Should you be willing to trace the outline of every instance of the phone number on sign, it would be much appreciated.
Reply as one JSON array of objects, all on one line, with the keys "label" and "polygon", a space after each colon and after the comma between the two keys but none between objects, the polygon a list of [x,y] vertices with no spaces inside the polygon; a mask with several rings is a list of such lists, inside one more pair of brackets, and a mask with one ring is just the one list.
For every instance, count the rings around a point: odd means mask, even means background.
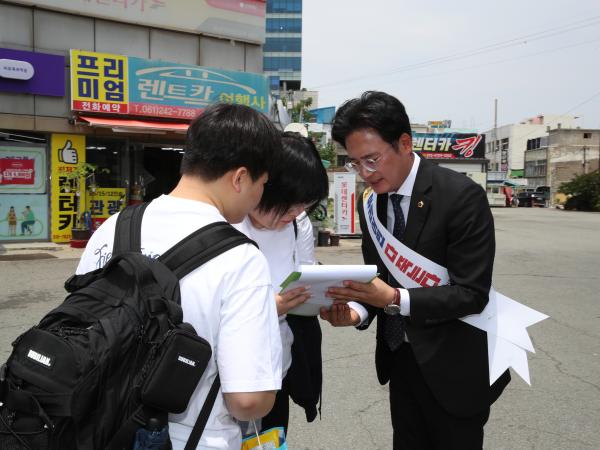
[{"label": "phone number on sign", "polygon": [[163,117],[172,117],[192,119],[197,116],[200,111],[199,109],[160,105],[137,103],[131,103],[129,113],[132,114],[149,115]]}]

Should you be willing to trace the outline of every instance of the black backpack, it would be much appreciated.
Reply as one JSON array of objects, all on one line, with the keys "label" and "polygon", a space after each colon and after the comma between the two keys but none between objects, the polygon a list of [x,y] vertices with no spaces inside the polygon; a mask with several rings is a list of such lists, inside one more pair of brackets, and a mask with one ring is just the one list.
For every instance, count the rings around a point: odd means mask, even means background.
[{"label": "black backpack", "polygon": [[[244,243],[256,244],[226,222],[213,223],[194,232],[155,260],[141,254],[141,221],[147,203],[127,208],[118,216],[112,257],[105,267],[84,275],[74,275],[64,284],[69,294],[61,305],[48,313],[40,322],[15,340],[12,353],[0,372],[0,450],[91,450],[95,449],[128,450],[132,448],[136,430],[157,418],[166,423],[168,413],[183,413],[211,357],[210,345],[197,335],[193,327],[184,322],[180,301],[179,280],[215,256]],[[195,449],[209,416],[220,385],[218,373],[185,448]]]}]

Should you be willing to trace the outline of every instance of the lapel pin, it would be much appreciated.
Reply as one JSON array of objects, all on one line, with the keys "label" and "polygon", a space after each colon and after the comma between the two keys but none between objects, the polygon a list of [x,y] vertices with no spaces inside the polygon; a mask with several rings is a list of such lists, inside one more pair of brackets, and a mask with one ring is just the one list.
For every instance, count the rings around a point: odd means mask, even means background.
[{"label": "lapel pin", "polygon": [[422,208],[424,206],[424,202],[422,201],[423,200],[419,201],[417,205],[419,207],[417,208]]}]

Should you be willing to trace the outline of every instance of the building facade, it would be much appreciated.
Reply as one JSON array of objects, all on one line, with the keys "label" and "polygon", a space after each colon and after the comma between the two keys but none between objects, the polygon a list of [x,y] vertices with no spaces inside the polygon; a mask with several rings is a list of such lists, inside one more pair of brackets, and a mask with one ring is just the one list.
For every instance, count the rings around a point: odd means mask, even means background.
[{"label": "building facade", "polygon": [[301,89],[302,43],[302,0],[267,0],[266,31],[266,36],[264,48],[264,73],[269,76],[271,90],[275,92]]},{"label": "building facade", "polygon": [[576,116],[564,116],[540,115],[517,124],[506,125],[484,132],[487,141],[485,156],[489,161],[489,171],[507,172],[507,178],[522,178],[524,173],[524,156],[528,140],[547,136],[547,129],[556,127],[560,124],[564,128],[574,128],[576,124]]},{"label": "building facade", "polygon": [[[0,241],[35,240],[70,241],[72,228],[81,225],[96,225],[127,204],[151,199],[170,191],[178,179],[179,165],[188,123],[207,105],[219,101],[246,104],[266,113],[270,111],[268,79],[262,72],[266,3],[262,1],[215,3],[197,2],[187,8],[176,8],[172,3],[156,0],[140,2],[83,2],[73,6],[64,1],[0,1],[0,196]],[[32,213],[34,225],[22,227],[24,222],[32,222]],[[16,229],[12,210],[17,214]]]},{"label": "building facade", "polygon": [[575,176],[589,173],[600,170],[600,129],[582,129],[578,128],[566,129],[561,126],[550,130],[547,136],[537,139],[533,139],[528,142],[528,148],[525,153],[525,176],[528,180],[528,187],[550,186],[550,201],[555,204],[564,202],[564,197],[558,192],[561,184],[572,180]]}]

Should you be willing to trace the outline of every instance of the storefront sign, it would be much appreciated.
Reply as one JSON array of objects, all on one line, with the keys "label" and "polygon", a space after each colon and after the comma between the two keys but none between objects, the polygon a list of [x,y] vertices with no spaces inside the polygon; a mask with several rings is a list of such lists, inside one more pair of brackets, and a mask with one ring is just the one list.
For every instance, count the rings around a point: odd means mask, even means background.
[{"label": "storefront sign", "polygon": [[424,157],[432,159],[457,159],[484,158],[485,148],[485,136],[472,133],[471,134],[465,133],[412,133],[413,149]]},{"label": "storefront sign", "polygon": [[5,78],[23,80],[27,80],[31,79],[34,75],[35,71],[32,65],[25,61],[1,58],[0,61],[0,77]]},{"label": "storefront sign", "polygon": [[335,224],[335,232],[338,234],[355,234],[355,186],[356,178],[354,174],[350,173],[334,173],[334,192]]},{"label": "storefront sign", "polygon": [[71,229],[77,224],[77,204],[81,196],[85,197],[85,192],[78,193],[74,192],[65,192],[66,176],[77,169],[78,163],[85,163],[85,135],[52,134],[51,139],[51,238],[52,242],[68,242],[71,238]]},{"label": "storefront sign", "polygon": [[63,56],[0,48],[0,91],[63,97],[65,93],[65,60]]},{"label": "storefront sign", "polygon": [[213,103],[220,102],[243,104],[265,113],[268,113],[269,103],[268,79],[263,75],[214,69],[176,64],[167,62],[146,60],[129,56],[130,78],[130,99],[129,108],[130,114],[163,117],[171,117],[192,119],[203,109]]},{"label": "storefront sign", "polygon": [[0,146],[0,193],[45,193],[46,189],[46,151],[44,147],[32,147]]},{"label": "storefront sign", "polygon": [[88,196],[88,206],[87,208],[90,212],[94,229],[98,228],[102,222],[112,215],[122,210],[126,205],[126,188],[96,188],[94,192],[90,192]]},{"label": "storefront sign", "polygon": [[12,158],[8,157],[9,158],[0,158],[0,185],[33,185],[35,176],[34,164],[34,160],[29,158],[23,159]]},{"label": "storefront sign", "polygon": [[14,2],[81,15],[96,17],[166,29],[172,29],[191,33],[212,35],[230,39],[237,39],[264,44],[265,30],[266,0],[13,0]]},{"label": "storefront sign", "polygon": [[99,112],[97,113],[128,114],[128,108],[127,57],[125,56],[77,50],[71,50],[71,98],[73,110]]},{"label": "storefront sign", "polygon": [[43,240],[48,239],[48,208],[47,195],[11,194],[0,194],[0,241],[25,240]]},{"label": "storefront sign", "polygon": [[184,119],[192,119],[209,105],[218,102],[223,102],[247,105],[264,113],[269,112],[269,99],[268,78],[261,74],[229,71],[146,59],[76,50],[71,50],[71,66],[72,110],[111,114],[123,114]]}]

